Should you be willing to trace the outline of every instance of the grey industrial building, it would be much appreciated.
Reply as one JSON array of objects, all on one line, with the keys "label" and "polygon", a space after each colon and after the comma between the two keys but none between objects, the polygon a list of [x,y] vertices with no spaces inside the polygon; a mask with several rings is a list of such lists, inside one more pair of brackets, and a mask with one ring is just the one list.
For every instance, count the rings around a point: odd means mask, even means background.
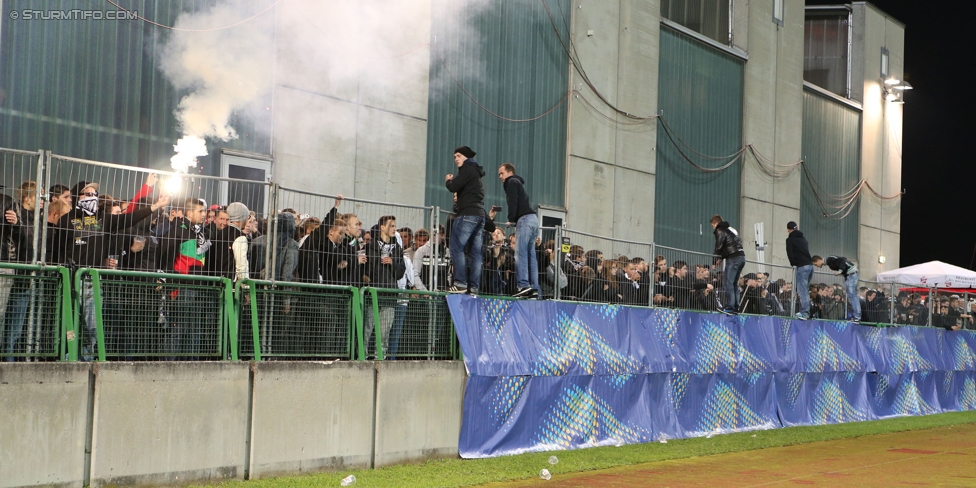
[{"label": "grey industrial building", "polygon": [[[548,225],[561,222],[578,231],[699,251],[710,250],[709,216],[719,212],[742,231],[749,259],[756,259],[755,224],[764,224],[767,263],[785,264],[785,222],[798,220],[816,253],[857,257],[864,280],[899,265],[902,114],[901,96],[885,80],[903,80],[904,25],[865,1],[829,7],[806,7],[801,0],[736,1],[732,0],[404,0],[395,12],[377,12],[371,2],[283,1],[251,21],[271,31],[274,44],[252,54],[264,60],[270,91],[233,116],[238,139],[210,142],[211,156],[200,161],[203,173],[272,180],[290,188],[390,202],[450,206],[442,177],[453,170],[452,148],[470,145],[489,171],[487,204],[503,203],[503,189],[490,170],[509,160],[523,173]],[[60,155],[165,169],[179,134],[173,112],[183,94],[161,73],[161,45],[172,32],[144,21],[13,20],[8,10],[47,7],[44,1],[0,1],[4,13],[0,29],[0,147],[51,150]],[[206,10],[213,2],[170,2],[138,1],[140,17],[171,26],[182,11]],[[254,12],[272,2],[236,1],[240,8]],[[365,56],[360,48],[364,38],[371,40]]]}]

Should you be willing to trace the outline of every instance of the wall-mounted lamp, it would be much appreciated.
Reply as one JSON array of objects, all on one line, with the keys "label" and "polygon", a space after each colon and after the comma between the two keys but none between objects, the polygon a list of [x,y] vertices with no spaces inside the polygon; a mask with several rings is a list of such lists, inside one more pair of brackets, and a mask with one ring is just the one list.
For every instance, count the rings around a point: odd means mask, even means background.
[{"label": "wall-mounted lamp", "polygon": [[883,92],[885,100],[894,103],[904,103],[904,97],[905,91],[913,89],[913,87],[908,82],[894,78],[889,78],[884,81],[883,86]]}]

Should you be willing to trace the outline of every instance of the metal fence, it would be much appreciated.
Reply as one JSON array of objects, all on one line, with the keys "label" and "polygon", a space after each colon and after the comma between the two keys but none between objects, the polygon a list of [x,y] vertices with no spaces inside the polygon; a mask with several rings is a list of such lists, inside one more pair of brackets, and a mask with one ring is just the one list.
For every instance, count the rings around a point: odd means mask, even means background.
[{"label": "metal fence", "polygon": [[323,358],[362,359],[362,354],[357,355],[356,338],[362,335],[362,308],[359,290],[353,287],[291,282],[279,282],[252,280],[238,281],[236,294],[239,323],[239,341],[238,352],[241,358],[252,358],[256,360],[277,359],[319,359]]},{"label": "metal fence", "polygon": [[647,306],[651,305],[653,287],[652,264],[655,253],[653,244],[604,237],[564,228],[557,228],[551,271],[547,269],[547,284],[553,287],[553,294],[556,299],[595,302],[622,303],[633,305]]},{"label": "metal fence", "polygon": [[232,305],[233,299],[230,279],[217,277],[83,268],[76,271],[75,282],[78,314],[76,332],[81,349],[78,353],[83,360],[97,359],[102,362],[110,358],[124,360],[147,358],[194,360],[236,359],[236,351],[228,349],[228,338],[236,338],[236,322]]},{"label": "metal fence", "polygon": [[69,275],[66,269],[10,263],[0,263],[0,357],[7,361],[22,358],[54,360],[65,357],[65,335],[72,325],[70,313],[71,308]]},{"label": "metal fence", "polygon": [[446,293],[413,290],[385,289],[369,287],[362,289],[363,297],[364,318],[360,345],[369,359],[458,359],[458,349],[454,326],[446,301]]}]

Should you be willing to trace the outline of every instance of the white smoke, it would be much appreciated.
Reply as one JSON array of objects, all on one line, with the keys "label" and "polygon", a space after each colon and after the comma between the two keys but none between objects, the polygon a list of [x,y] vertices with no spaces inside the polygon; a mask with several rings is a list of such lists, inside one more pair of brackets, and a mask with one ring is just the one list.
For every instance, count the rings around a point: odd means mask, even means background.
[{"label": "white smoke", "polygon": [[239,137],[230,120],[232,115],[270,93],[273,66],[273,10],[243,23],[261,9],[235,7],[225,4],[220,4],[204,11],[181,14],[174,24],[175,29],[168,32],[162,51],[161,67],[165,76],[176,88],[188,92],[180,101],[175,114],[183,136],[174,148],[176,155],[170,160],[174,170],[183,173],[195,165],[198,157],[207,155],[205,137],[222,142]]}]

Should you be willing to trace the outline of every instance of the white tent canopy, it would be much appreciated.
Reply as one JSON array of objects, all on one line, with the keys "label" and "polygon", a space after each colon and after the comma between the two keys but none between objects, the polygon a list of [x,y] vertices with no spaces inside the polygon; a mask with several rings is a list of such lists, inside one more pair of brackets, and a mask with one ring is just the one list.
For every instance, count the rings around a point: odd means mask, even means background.
[{"label": "white tent canopy", "polygon": [[976,272],[938,261],[929,262],[879,273],[877,277],[878,282],[896,283],[920,287],[957,288],[976,288]]}]

